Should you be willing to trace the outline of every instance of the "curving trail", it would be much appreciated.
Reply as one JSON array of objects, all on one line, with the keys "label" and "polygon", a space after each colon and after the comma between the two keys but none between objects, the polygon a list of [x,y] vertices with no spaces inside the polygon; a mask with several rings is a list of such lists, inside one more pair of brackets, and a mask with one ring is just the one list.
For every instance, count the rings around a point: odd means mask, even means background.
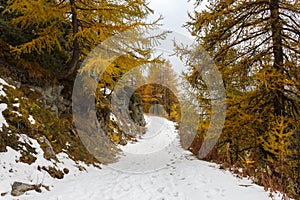
[{"label": "curving trail", "polygon": [[[55,200],[66,200],[70,199],[84,200],[88,199],[95,200],[171,200],[238,200],[270,200],[269,193],[264,191],[262,187],[252,184],[250,180],[236,178],[230,172],[218,169],[218,165],[202,161],[196,159],[187,151],[180,148],[178,138],[173,123],[163,118],[157,117],[147,117],[148,127],[147,133],[140,138],[136,143],[122,147],[123,153],[118,162],[105,166],[101,166],[102,170],[92,167],[86,167],[87,172],[81,172],[71,173],[62,180],[45,179],[45,184],[53,185],[50,192],[44,191],[40,194],[33,191],[15,199],[25,199],[36,200],[40,199]],[[12,197],[8,195],[0,199],[11,199]],[[281,199],[275,195],[275,199]],[[73,165],[70,161],[69,165]]]}]

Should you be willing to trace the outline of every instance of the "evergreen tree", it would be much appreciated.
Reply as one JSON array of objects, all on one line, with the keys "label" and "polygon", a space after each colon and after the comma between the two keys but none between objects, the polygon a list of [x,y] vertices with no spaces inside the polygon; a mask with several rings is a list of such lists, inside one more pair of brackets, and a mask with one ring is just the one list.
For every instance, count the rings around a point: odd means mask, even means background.
[{"label": "evergreen tree", "polygon": [[[252,151],[252,158],[257,168],[264,167],[266,163],[275,173],[276,167],[281,161],[290,159],[291,151],[286,149],[286,154],[282,154],[285,158],[274,156],[274,149],[292,148],[289,144],[299,133],[297,126],[293,126],[290,122],[299,124],[299,111],[300,101],[299,90],[300,86],[299,75],[299,62],[300,48],[299,44],[300,32],[300,27],[298,23],[300,16],[300,1],[274,0],[267,1],[263,0],[233,1],[229,0],[209,0],[206,9],[190,14],[191,20],[186,26],[199,43],[211,56],[222,74],[226,90],[228,107],[225,127],[218,145],[218,152],[225,152],[228,146],[230,153],[230,160],[235,163],[246,159],[239,159],[245,157],[246,152]],[[204,98],[208,90],[196,66],[197,62],[192,55],[187,55],[191,70],[186,76],[200,98]],[[286,166],[285,170],[291,172],[297,165],[295,160],[289,160],[294,166]],[[285,127],[284,131],[274,130],[274,125],[281,127]],[[285,176],[293,179],[296,184],[296,175],[289,174]],[[202,1],[198,0],[197,5],[201,5]],[[282,191],[285,186],[280,186]],[[260,138],[265,139],[263,143]]]}]

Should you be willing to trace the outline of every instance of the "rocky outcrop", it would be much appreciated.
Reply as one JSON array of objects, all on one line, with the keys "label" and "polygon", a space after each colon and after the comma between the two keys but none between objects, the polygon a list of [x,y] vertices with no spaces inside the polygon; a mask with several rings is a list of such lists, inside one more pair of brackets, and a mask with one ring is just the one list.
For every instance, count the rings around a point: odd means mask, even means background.
[{"label": "rocky outcrop", "polygon": [[12,188],[11,195],[14,196],[18,196],[22,195],[26,192],[32,190],[40,191],[40,189],[41,185],[36,185],[28,184],[20,182],[14,182],[12,186]]},{"label": "rocky outcrop", "polygon": [[56,160],[57,158],[55,153],[50,142],[49,141],[45,136],[41,136],[39,139],[40,145],[44,146],[44,157],[47,159],[54,159]]},{"label": "rocky outcrop", "polygon": [[62,91],[64,88],[64,86],[60,85],[50,85],[48,86],[43,87],[45,88],[39,87],[34,86],[30,88],[32,88],[37,91],[41,94],[41,98],[40,96],[39,101],[40,102],[44,105],[44,107],[52,112],[55,116],[59,117],[62,113],[70,110],[71,105],[71,101],[65,99],[62,95]]},{"label": "rocky outcrop", "polygon": [[145,133],[145,127],[146,123],[144,118],[142,106],[140,96],[136,93],[134,91],[131,87],[125,86],[122,91],[120,89],[116,95],[116,100],[112,102],[112,110],[114,115],[118,117],[117,121],[119,126],[122,128],[122,132],[127,135],[132,136],[134,137],[142,134]]},{"label": "rocky outcrop", "polygon": [[49,110],[54,116],[59,117],[62,113],[66,112],[70,112],[72,103],[63,96],[62,92],[64,88],[64,86],[63,85],[53,84],[49,84],[49,83],[42,86],[38,86],[29,84],[23,84],[20,82],[15,80],[10,77],[1,77],[4,78],[9,83],[17,88],[21,88],[28,97],[38,101],[39,102],[43,105],[45,109]]}]

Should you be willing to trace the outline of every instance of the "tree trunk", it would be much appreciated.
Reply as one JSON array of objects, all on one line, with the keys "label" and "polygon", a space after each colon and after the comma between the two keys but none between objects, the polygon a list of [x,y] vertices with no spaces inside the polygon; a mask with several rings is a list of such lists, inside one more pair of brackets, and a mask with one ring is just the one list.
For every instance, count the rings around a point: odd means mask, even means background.
[{"label": "tree trunk", "polygon": [[[77,66],[79,58],[80,50],[78,41],[76,37],[75,37],[73,43],[73,51],[71,60],[67,67],[66,67],[68,71],[66,73],[64,76],[64,78],[68,77],[69,76],[73,73]],[[72,17],[73,34],[74,36],[78,33],[79,28],[78,27],[78,22],[76,9],[75,4],[75,0],[70,0],[71,9]]]},{"label": "tree trunk", "polygon": [[[283,26],[280,20],[279,0],[272,0],[270,1],[271,21],[271,27],[272,35],[273,49],[274,61],[273,66],[276,70],[277,74],[283,74],[284,69],[283,68],[284,57],[283,50],[282,34]],[[274,80],[278,85],[277,90],[273,93],[275,93],[274,101],[275,115],[279,115],[283,116],[284,114],[284,101],[283,86],[278,83],[278,80]]]}]

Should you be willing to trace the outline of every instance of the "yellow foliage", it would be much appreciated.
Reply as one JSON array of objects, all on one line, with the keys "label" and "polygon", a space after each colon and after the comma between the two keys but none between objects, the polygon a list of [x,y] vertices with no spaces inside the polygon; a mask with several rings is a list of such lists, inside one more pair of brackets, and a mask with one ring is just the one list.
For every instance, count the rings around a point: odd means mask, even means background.
[{"label": "yellow foliage", "polygon": [[117,144],[119,144],[121,140],[119,135],[118,134],[114,132],[115,133],[110,134],[109,136],[111,140],[112,141]]},{"label": "yellow foliage", "polygon": [[[50,53],[57,49],[64,52],[71,57],[68,59],[70,62],[72,54],[68,53],[75,48],[74,42],[78,43],[80,51],[79,59],[83,60],[95,47],[105,40],[117,34],[127,30],[134,30],[131,35],[133,42],[140,41],[139,47],[130,46],[131,50],[126,57],[122,57],[122,65],[129,66],[126,62],[134,66],[138,64],[146,63],[150,62],[151,42],[163,36],[148,38],[142,36],[143,28],[154,28],[158,26],[156,21],[153,23],[144,23],[143,21],[152,11],[144,0],[124,0],[116,2],[107,0],[91,1],[58,1],[36,0],[8,0],[8,5],[3,13],[12,15],[11,23],[24,31],[32,33],[32,39],[17,46],[12,46],[12,51],[18,55],[25,54],[36,53],[41,54],[45,52]],[[91,67],[96,65],[92,63]],[[125,60],[130,57],[129,61]],[[114,45],[113,41],[110,45]],[[113,57],[111,54],[109,57]]]},{"label": "yellow foliage", "polygon": [[268,160],[271,162],[275,162],[279,161],[281,162],[287,158],[289,156],[291,156],[292,152],[290,148],[291,141],[295,130],[291,129],[291,124],[283,117],[277,117],[274,122],[270,122],[270,131],[264,135],[260,137],[260,139],[264,149],[271,154],[275,156],[276,160],[268,156]]}]

